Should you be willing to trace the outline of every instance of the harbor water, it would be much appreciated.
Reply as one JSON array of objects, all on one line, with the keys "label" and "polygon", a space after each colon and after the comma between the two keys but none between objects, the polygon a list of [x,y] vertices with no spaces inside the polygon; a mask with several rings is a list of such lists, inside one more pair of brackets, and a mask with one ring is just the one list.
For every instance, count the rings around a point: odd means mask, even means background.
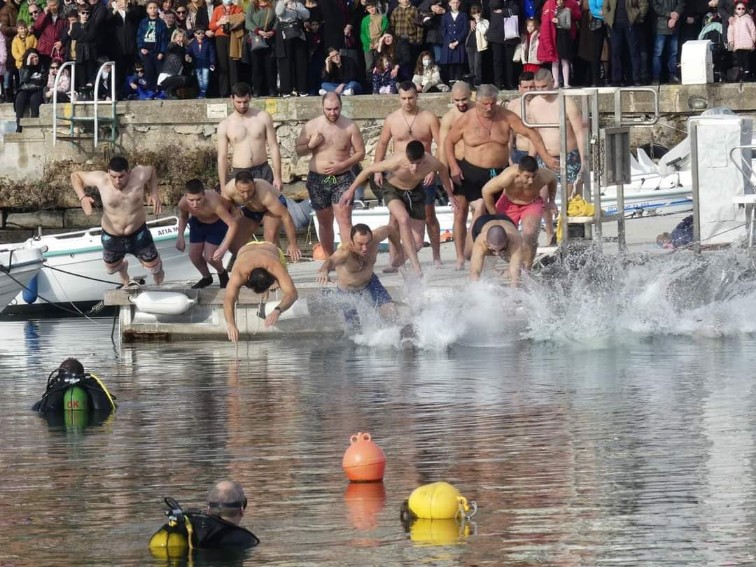
[{"label": "harbor water", "polygon": [[[225,477],[241,482],[250,502],[242,521],[262,542],[234,564],[329,565],[604,565],[752,565],[756,560],[756,390],[752,373],[756,363],[756,281],[752,258],[744,252],[716,252],[700,258],[684,252],[671,257],[599,258],[588,253],[571,270],[545,270],[516,292],[485,284],[439,293],[414,305],[417,339],[411,347],[400,345],[397,329],[366,330],[358,337],[282,338],[234,344],[208,341],[122,345],[111,342],[111,319],[0,322],[1,417],[2,427],[0,531],[0,565],[165,565],[146,549],[150,535],[165,521],[163,500],[167,495],[190,507],[202,506],[211,483]],[[47,376],[67,356],[76,356],[116,394],[119,410],[102,424],[51,423],[28,409],[44,392]],[[418,485],[445,479],[480,506],[476,515],[464,526],[440,522],[405,527],[398,518],[401,504]],[[341,457],[356,432],[369,431],[388,457],[384,484],[348,485],[341,468]]]}]

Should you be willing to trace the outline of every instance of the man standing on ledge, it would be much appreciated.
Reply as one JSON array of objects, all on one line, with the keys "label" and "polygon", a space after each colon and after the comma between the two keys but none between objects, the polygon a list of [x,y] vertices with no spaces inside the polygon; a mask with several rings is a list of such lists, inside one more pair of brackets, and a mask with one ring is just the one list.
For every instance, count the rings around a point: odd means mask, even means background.
[{"label": "man standing on ledge", "polygon": [[[228,166],[228,145],[232,147],[232,176],[241,171],[250,171],[254,177],[263,179],[281,191],[283,190],[281,174],[281,156],[271,116],[266,111],[250,108],[251,87],[247,83],[240,82],[232,86],[231,96],[234,112],[219,124],[217,134],[218,165],[219,187],[224,187],[228,180],[227,174]],[[268,150],[270,154],[272,168],[268,163]]]},{"label": "man standing on ledge", "polygon": [[343,207],[339,205],[340,198],[354,180],[353,167],[361,162],[365,155],[364,141],[358,126],[351,120],[341,115],[341,98],[336,92],[329,92],[322,96],[322,107],[323,115],[308,121],[303,127],[295,146],[296,153],[300,156],[312,153],[307,180],[307,190],[319,224],[319,239],[325,253],[330,256],[334,250],[333,220],[335,215],[339,227],[340,242],[344,242],[351,230],[351,202]]},{"label": "man standing on ledge", "polygon": [[[474,109],[462,115],[453,125],[444,143],[444,151],[452,179],[456,184],[457,207],[455,211],[454,238],[464,242],[467,230],[466,226],[469,204],[481,198],[482,187],[490,180],[495,177],[509,165],[510,157],[510,128],[517,134],[528,138],[533,148],[543,159],[547,166],[554,169],[558,167],[559,161],[548,153],[538,132],[523,125],[521,120],[513,113],[498,105],[498,90],[491,85],[480,85],[477,90],[476,104]],[[461,140],[464,144],[464,158],[458,162],[455,156],[455,145]],[[457,269],[462,269],[465,264],[458,259]]]},{"label": "man standing on ledge", "polygon": [[128,161],[122,157],[115,157],[110,160],[107,172],[103,171],[86,172],[76,171],[71,174],[71,182],[86,216],[91,216],[94,200],[85,194],[85,187],[95,187],[99,191],[103,207],[101,240],[103,248],[103,258],[108,274],[118,273],[123,285],[129,285],[128,263],[124,255],[133,254],[152,275],[156,284],[161,284],[164,278],[162,263],[150,232],[146,224],[146,212],[144,202],[146,184],[151,189],[147,201],[154,206],[154,215],[159,215],[162,209],[158,192],[156,172],[152,166],[137,166],[129,170]]},{"label": "man standing on ledge", "polygon": [[298,293],[286,266],[286,260],[282,251],[273,244],[266,242],[251,242],[243,247],[238,253],[224,297],[224,312],[229,340],[235,343],[239,340],[239,333],[235,319],[235,305],[238,299],[240,287],[244,286],[261,295],[265,294],[276,283],[283,294],[281,301],[265,318],[265,326],[269,327],[276,324],[281,313],[291,307],[298,298]]}]

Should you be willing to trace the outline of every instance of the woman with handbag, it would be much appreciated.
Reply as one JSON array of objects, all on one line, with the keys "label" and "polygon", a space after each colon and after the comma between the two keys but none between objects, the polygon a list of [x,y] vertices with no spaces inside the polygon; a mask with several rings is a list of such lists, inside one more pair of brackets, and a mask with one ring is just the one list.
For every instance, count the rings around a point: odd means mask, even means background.
[{"label": "woman with handbag", "polygon": [[520,10],[519,3],[514,0],[491,0],[488,5],[489,15],[488,13],[489,27],[486,35],[493,57],[494,85],[503,90],[510,90],[515,89],[514,56],[516,49],[520,42],[519,14]]},{"label": "woman with handbag", "polygon": [[554,82],[554,88],[559,88],[559,72],[561,64],[563,84],[564,88],[570,88],[570,67],[573,54],[573,45],[577,32],[577,23],[581,17],[581,9],[577,0],[546,0],[542,12],[540,36],[537,57],[543,63],[551,63]]},{"label": "woman with handbag", "polygon": [[279,67],[280,83],[280,92],[284,97],[295,96],[307,96],[308,47],[304,30],[304,23],[309,17],[309,11],[302,3],[295,0],[278,0],[275,7],[275,14],[278,19],[275,47]]},{"label": "woman with handbag", "polygon": [[277,71],[274,45],[278,20],[270,0],[252,0],[246,15],[246,29],[248,30],[250,58],[252,67],[252,80],[253,96],[257,97],[264,96],[277,96]]}]

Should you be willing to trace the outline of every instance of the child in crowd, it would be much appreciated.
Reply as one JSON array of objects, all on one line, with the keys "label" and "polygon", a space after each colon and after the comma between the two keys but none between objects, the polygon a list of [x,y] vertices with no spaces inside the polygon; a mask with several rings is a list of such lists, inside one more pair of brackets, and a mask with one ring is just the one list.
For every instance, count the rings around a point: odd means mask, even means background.
[{"label": "child in crowd", "polygon": [[483,52],[488,50],[488,42],[485,36],[489,26],[489,21],[482,17],[482,9],[480,5],[476,4],[470,8],[470,30],[467,36],[465,46],[467,54],[470,74],[473,78],[473,84],[476,86],[482,84],[482,68]]},{"label": "child in crowd", "polygon": [[202,99],[206,98],[210,77],[210,73],[215,70],[216,56],[215,49],[212,42],[207,40],[205,36],[206,32],[203,25],[199,25],[194,28],[194,41],[190,43],[187,49],[187,53],[191,59],[194,67],[194,73],[198,83],[199,93],[198,98]]},{"label": "child in crowd", "polygon": [[144,75],[144,67],[142,63],[136,63],[133,74],[127,77],[126,81],[127,83],[125,91],[127,94],[127,100],[149,100],[155,98],[155,94],[153,90],[150,89]]},{"label": "child in crowd", "polygon": [[734,15],[729,18],[729,23],[727,34],[728,49],[734,53],[734,66],[740,69],[742,80],[750,80],[750,59],[756,44],[756,27],[751,15],[747,12],[747,4],[743,1],[739,1],[735,3]]},{"label": "child in crowd", "polygon": [[379,57],[375,63],[372,75],[373,94],[397,94],[397,83],[398,65],[394,59],[388,54],[379,55]]},{"label": "child in crowd", "polygon": [[379,40],[388,27],[389,22],[387,17],[379,12],[376,0],[366,0],[365,7],[367,14],[361,21],[361,39],[364,53],[365,67],[369,74],[372,70],[375,59],[375,55]]},{"label": "child in crowd", "polygon": [[554,82],[554,88],[559,88],[559,72],[561,66],[563,87],[570,88],[570,68],[573,51],[573,45],[577,32],[577,25],[582,15],[579,3],[575,0],[546,0],[543,6],[541,20],[542,24],[539,36],[539,43],[537,51],[537,58],[544,63],[551,63]]},{"label": "child in crowd", "polygon": [[91,9],[89,4],[84,4],[78,11],[78,21],[73,20],[73,14],[68,16],[68,25],[62,37],[68,37],[74,44],[73,49],[75,53],[76,69],[76,88],[88,90],[92,89],[98,68],[97,63],[97,46],[95,40],[95,32],[92,28],[95,24],[90,24],[90,17]]},{"label": "child in crowd", "polygon": [[440,69],[433,59],[433,54],[429,51],[423,51],[419,56],[416,65],[414,75],[412,81],[417,88],[418,92],[446,92],[450,89],[446,84],[442,83]]},{"label": "child in crowd", "polygon": [[537,21],[533,18],[526,19],[526,32],[522,34],[521,45],[521,56],[520,60],[523,66],[523,72],[530,72],[534,73],[540,69],[541,64],[537,57],[539,38],[539,26]]},{"label": "child in crowd", "polygon": [[96,64],[98,71],[101,66],[102,68],[102,73],[97,88],[97,95],[99,100],[110,101],[115,99],[115,95],[113,91],[112,84],[113,77],[111,76],[113,72],[112,63],[107,56],[102,56],[97,59]]},{"label": "child in crowd", "polygon": [[[55,89],[55,84],[56,78],[59,74],[59,70],[62,65],[62,61],[56,59],[52,61],[49,70],[47,85],[44,94],[44,100],[49,103],[53,101],[53,97]],[[57,102],[69,102],[70,78],[68,69],[64,69],[58,81],[57,91]]]},{"label": "child in crowd", "polygon": [[469,26],[467,14],[460,11],[461,0],[449,0],[449,10],[443,15],[441,28],[442,34],[442,51],[440,63],[445,68],[445,75],[449,81],[453,82],[462,78],[467,61],[465,46],[465,40],[469,30]]},{"label": "child in crowd", "polygon": [[146,80],[151,90],[156,88],[158,73],[164,59],[169,41],[169,36],[164,21],[158,17],[158,4],[156,0],[150,0],[147,4],[147,17],[140,22],[137,32],[137,42],[138,54],[144,66]]},{"label": "child in crowd", "polygon": [[31,48],[36,48],[37,40],[35,36],[30,33],[29,26],[23,21],[18,21],[16,26],[17,34],[14,38],[11,44],[11,52],[15,62],[16,70],[21,69],[23,62],[23,57],[27,50]]}]

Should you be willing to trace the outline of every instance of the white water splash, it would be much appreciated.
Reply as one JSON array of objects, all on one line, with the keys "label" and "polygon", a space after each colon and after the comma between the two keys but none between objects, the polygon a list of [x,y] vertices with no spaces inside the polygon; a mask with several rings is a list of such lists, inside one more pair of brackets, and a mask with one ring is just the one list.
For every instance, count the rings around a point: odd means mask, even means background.
[{"label": "white water splash", "polygon": [[[747,251],[718,251],[697,255],[691,252],[682,252],[670,255],[632,256],[605,255],[589,250],[571,260],[571,267],[552,268],[525,280],[522,289],[512,289],[485,282],[472,283],[455,289],[425,288],[415,283],[408,301],[410,309],[408,320],[414,324],[416,336],[411,343],[413,347],[430,350],[444,349],[452,345],[491,347],[520,340],[578,342],[588,345],[614,344],[633,338],[670,335],[712,337],[736,336],[756,332],[756,263]],[[376,318],[373,324],[363,325],[363,332],[354,338],[355,343],[368,346],[397,348],[402,345],[399,326],[382,327]]]}]

